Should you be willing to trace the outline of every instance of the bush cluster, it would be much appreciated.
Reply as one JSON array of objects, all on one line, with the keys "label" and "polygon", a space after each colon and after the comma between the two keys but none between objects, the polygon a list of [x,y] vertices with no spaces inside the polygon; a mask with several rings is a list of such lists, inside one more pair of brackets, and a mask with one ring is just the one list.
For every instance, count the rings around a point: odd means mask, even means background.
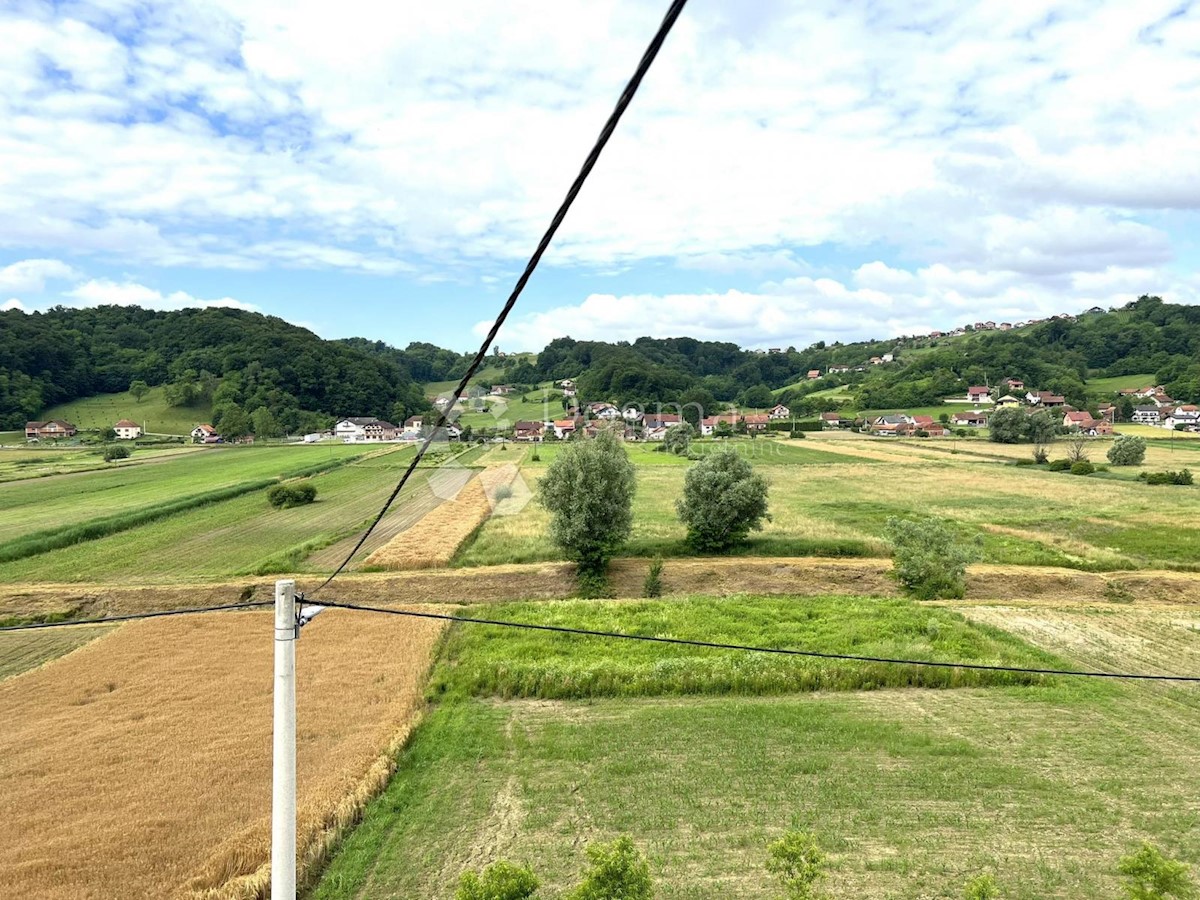
[{"label": "bush cluster", "polygon": [[1055,472],[1068,471],[1071,469],[1072,463],[1066,459],[1057,459],[1049,462],[1049,471]]},{"label": "bush cluster", "polygon": [[291,484],[280,484],[273,487],[268,491],[268,501],[274,508],[289,508],[312,503],[317,495],[317,488],[310,482],[300,482]]},{"label": "bush cluster", "polygon": [[1111,464],[1121,466],[1139,465],[1144,461],[1146,450],[1146,443],[1143,438],[1132,435],[1122,435],[1117,437],[1107,454],[1107,458]]},{"label": "bush cluster", "polygon": [[130,457],[132,451],[128,446],[122,445],[110,445],[105,447],[103,454],[103,459],[107,462],[123,459]]},{"label": "bush cluster", "polygon": [[917,599],[928,600],[945,598],[956,599],[964,596],[966,565],[978,557],[977,546],[966,545],[958,541],[951,527],[936,519],[913,520],[889,517],[886,524],[886,536],[894,546],[894,575]]},{"label": "bush cluster", "polygon": [[1173,471],[1153,472],[1154,473],[1142,472],[1137,475],[1139,479],[1151,485],[1192,485],[1194,481],[1193,476],[1189,469],[1185,468],[1177,472]]},{"label": "bush cluster", "polygon": [[1095,466],[1088,460],[1078,460],[1070,465],[1070,470],[1071,474],[1084,476],[1092,474],[1095,470]]},{"label": "bush cluster", "polygon": [[689,468],[685,476],[683,497],[676,502],[676,510],[681,522],[686,526],[688,543],[701,552],[723,551],[743,542],[751,531],[763,530],[762,520],[769,520],[767,498],[768,491],[766,479],[754,472],[751,464],[730,447],[710,454]]}]

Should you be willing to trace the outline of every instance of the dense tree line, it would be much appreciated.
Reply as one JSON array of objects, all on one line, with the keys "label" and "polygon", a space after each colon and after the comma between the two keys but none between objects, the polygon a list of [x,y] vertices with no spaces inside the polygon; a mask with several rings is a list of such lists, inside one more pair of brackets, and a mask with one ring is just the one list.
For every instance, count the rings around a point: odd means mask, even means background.
[{"label": "dense tree line", "polygon": [[355,346],[323,340],[311,332],[276,318],[241,310],[218,308],[162,312],[133,307],[106,306],[82,309],[54,308],[43,313],[0,312],[0,428],[18,428],[50,406],[91,395],[126,391],[137,381],[151,387],[165,385],[168,401],[183,407],[210,400],[234,417],[246,416],[245,432],[252,430],[255,413],[269,429],[296,430],[328,421],[335,415],[395,416],[398,411],[413,413],[429,409],[423,392],[400,363]]}]

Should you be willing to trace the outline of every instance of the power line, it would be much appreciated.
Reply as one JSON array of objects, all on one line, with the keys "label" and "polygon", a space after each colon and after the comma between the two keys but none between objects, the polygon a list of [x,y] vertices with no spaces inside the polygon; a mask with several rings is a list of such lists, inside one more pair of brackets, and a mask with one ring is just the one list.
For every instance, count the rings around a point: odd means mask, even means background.
[{"label": "power line", "polygon": [[1160,681],[1200,682],[1200,676],[1115,673],[1077,670],[1045,669],[963,662],[954,662],[866,656],[784,648],[777,648],[644,635],[559,626],[496,620],[324,601],[321,606],[328,608],[448,621],[454,623],[474,624],[584,636],[638,641],[705,648],[847,661],[1044,675]]},{"label": "power line", "polygon": [[53,622],[30,623],[0,627],[0,633],[7,632],[115,623],[127,621],[232,610],[249,609],[274,605],[274,600],[219,605],[204,607],[164,610],[91,619],[69,620]]},{"label": "power line", "polygon": [[368,539],[396,499],[431,445],[435,436],[447,423],[449,414],[459,402],[469,382],[481,365],[491,345],[525,287],[599,158],[688,0],[672,0],[670,7],[627,84],[576,177],[474,358],[455,390],[451,399],[438,416],[437,422],[423,442],[393,491],[374,520],[347,556],[332,574],[311,593],[315,593],[328,585],[344,570]]}]

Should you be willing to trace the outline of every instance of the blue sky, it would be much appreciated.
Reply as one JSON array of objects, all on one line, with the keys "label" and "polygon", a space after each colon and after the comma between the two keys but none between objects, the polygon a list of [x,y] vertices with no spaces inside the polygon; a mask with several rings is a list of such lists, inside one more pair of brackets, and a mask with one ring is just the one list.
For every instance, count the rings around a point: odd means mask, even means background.
[{"label": "blue sky", "polygon": [[[1010,320],[1125,302],[1145,292],[1192,304],[1200,297],[1200,120],[1200,8],[1173,0],[989,3],[693,0],[500,340],[505,349],[537,349],[554,336],[613,339],[686,334],[762,347],[924,332],[982,318]],[[0,306],[37,310],[56,304],[238,305],[285,317],[329,337],[359,335],[400,344],[423,339],[462,350],[476,346],[578,166],[666,5],[642,0],[452,0],[438,5],[301,0],[286,7],[254,0],[14,2],[0,11]]]}]

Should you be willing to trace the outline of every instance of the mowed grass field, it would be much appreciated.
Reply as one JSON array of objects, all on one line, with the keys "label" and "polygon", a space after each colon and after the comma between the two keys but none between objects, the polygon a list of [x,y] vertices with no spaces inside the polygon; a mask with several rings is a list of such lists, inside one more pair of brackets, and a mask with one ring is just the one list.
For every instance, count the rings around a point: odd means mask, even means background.
[{"label": "mowed grass field", "polygon": [[167,405],[164,395],[164,387],[152,387],[139,403],[129,392],[99,395],[74,401],[54,407],[43,413],[44,420],[62,419],[72,423],[80,430],[92,430],[112,427],[117,421],[126,418],[143,425],[145,432],[152,434],[189,435],[198,424],[211,423],[212,413],[211,404],[204,403],[189,407],[175,407]]},{"label": "mowed grass field", "polygon": [[[585,868],[584,846],[628,833],[650,861],[658,898],[775,898],[779,892],[765,869],[766,844],[791,827],[814,833],[829,856],[827,897],[956,898],[975,873],[993,872],[1007,900],[1119,896],[1116,860],[1148,839],[1188,862],[1200,861],[1199,785],[1192,776],[1200,747],[1200,700],[1194,690],[1053,677],[1022,685],[968,682],[932,689],[903,666],[884,677],[864,664],[817,662],[829,677],[804,682],[777,658],[456,625],[432,679],[437,704],[400,758],[397,774],[338,852],[312,895],[320,899],[396,896],[450,900],[460,873],[502,859],[530,864],[544,881],[543,897],[561,898]],[[480,609],[488,618],[690,636],[696,631],[773,646],[927,655],[943,650],[961,660],[1068,663],[994,628],[979,631],[952,608],[864,598],[744,599],[544,603]],[[1110,607],[1141,623],[1139,637],[1187,643],[1192,661],[1200,650],[1200,636],[1161,616],[1141,622],[1138,608]],[[981,622],[1004,622],[1007,613],[973,606]],[[1136,667],[1138,660],[1116,653],[1109,663]],[[725,677],[740,670],[746,676],[737,687]],[[1038,620],[1039,607],[1025,607],[1024,619]],[[1068,653],[1069,635],[1052,649]]]},{"label": "mowed grass field", "polygon": [[10,446],[0,447],[0,483],[94,470],[111,470],[134,466],[153,460],[160,460],[167,457],[202,451],[208,448],[188,445],[150,447],[137,450],[130,459],[106,463],[103,459],[103,446],[75,446],[25,445],[22,437],[21,446]]},{"label": "mowed grass field", "polygon": [[[1029,456],[1030,448],[973,441],[901,441],[834,436],[797,442],[764,440],[735,442],[769,481],[771,521],[738,552],[753,556],[888,556],[884,532],[888,516],[933,516],[956,525],[964,539],[979,539],[984,563],[1047,565],[1101,571],[1135,568],[1200,568],[1200,490],[1192,486],[1163,491],[1132,480],[1133,468],[1123,478],[1081,477],[1012,465],[1016,458]],[[628,449],[638,468],[633,535],[623,554],[631,556],[690,556],[673,504],[682,493],[687,460],[637,445]],[[513,515],[493,516],[456,559],[463,566],[560,559],[559,551],[547,538],[548,514],[532,502]],[[532,487],[559,449],[552,445],[539,448],[540,463],[525,455],[521,474]],[[1148,456],[1149,468],[1186,465],[1185,451],[1155,444]],[[1108,442],[1099,440],[1090,446],[1093,458],[1102,462]],[[1061,442],[1051,448],[1054,456],[1066,454]]]},{"label": "mowed grass field", "polygon": [[[0,896],[33,900],[134,897],[234,898],[261,895],[268,879],[271,798],[272,612],[254,611],[126,623],[63,658],[0,683],[0,817],[5,823],[5,852],[0,855]],[[305,866],[320,860],[325,844],[353,820],[359,807],[385,784],[395,751],[421,711],[422,686],[441,624],[387,619],[364,628],[356,617],[329,611],[306,628],[297,649],[299,850]]]}]

